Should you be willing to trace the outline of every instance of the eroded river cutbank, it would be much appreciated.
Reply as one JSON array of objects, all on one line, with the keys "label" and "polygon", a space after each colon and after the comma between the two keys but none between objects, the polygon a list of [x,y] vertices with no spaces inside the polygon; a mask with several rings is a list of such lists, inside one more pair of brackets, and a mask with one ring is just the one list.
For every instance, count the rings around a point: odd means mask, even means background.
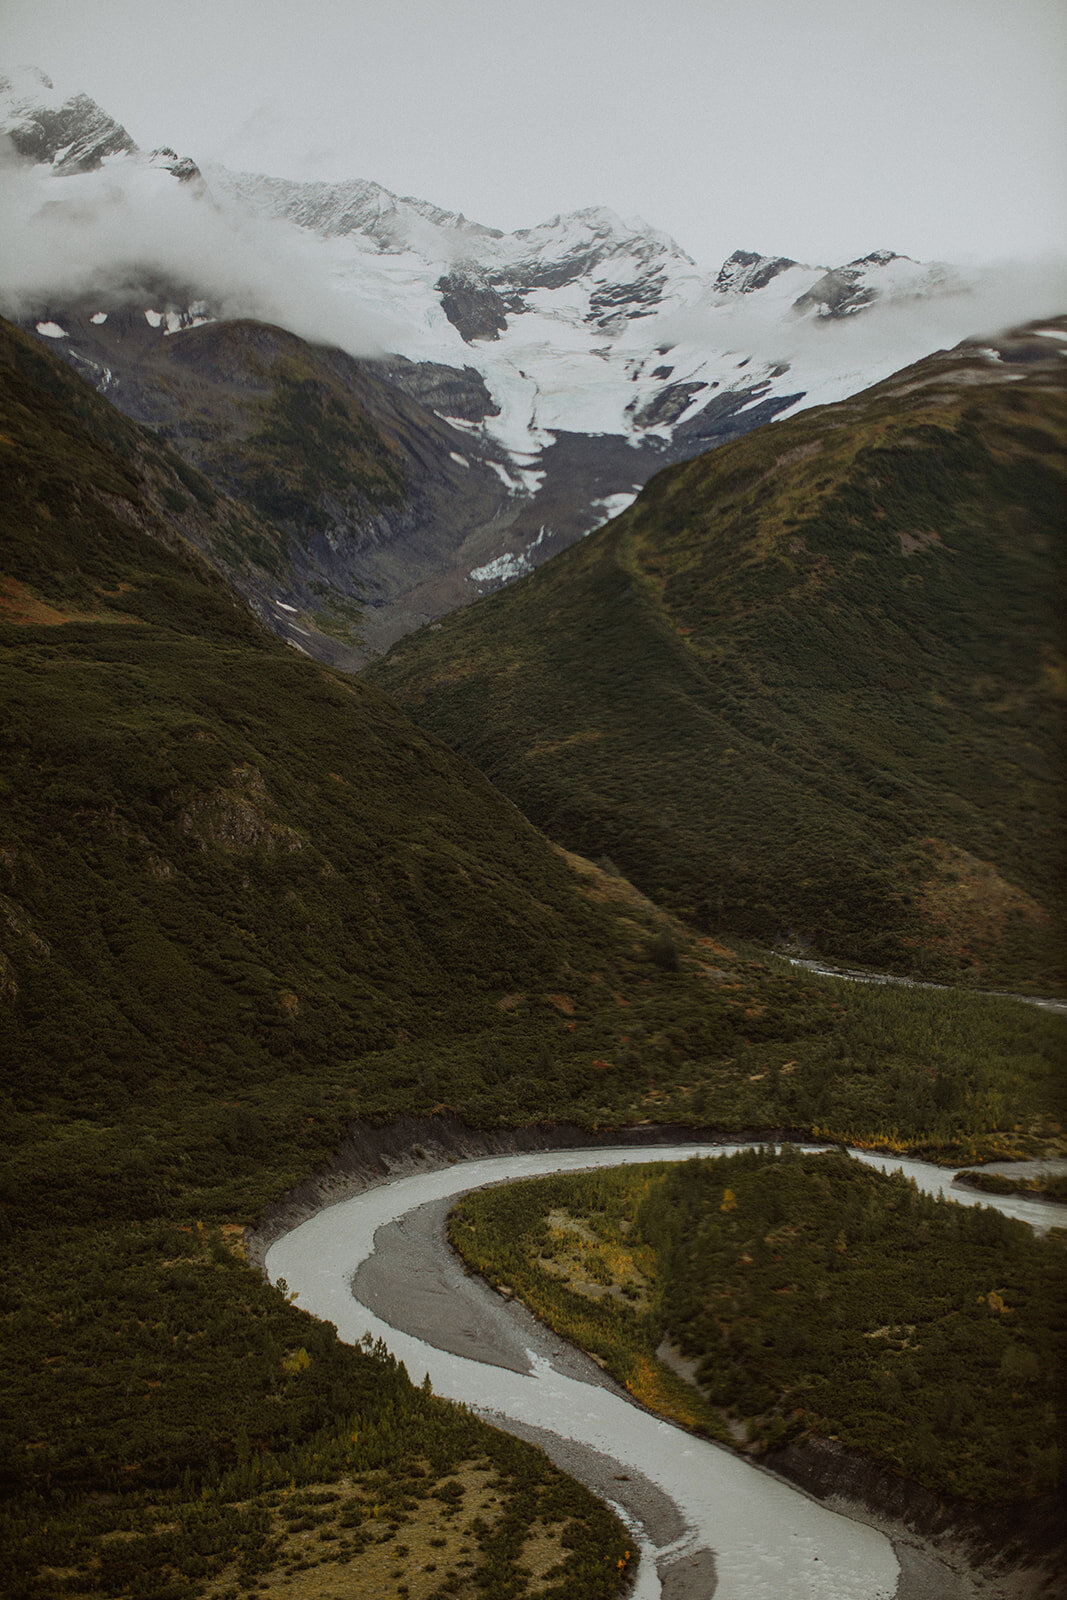
[{"label": "eroded river cutbank", "polygon": [[[454,1118],[404,1119],[384,1129],[355,1129],[330,1171],[308,1181],[272,1211],[249,1239],[250,1253],[275,1281],[283,1277],[303,1308],[336,1324],[342,1338],[381,1337],[418,1380],[428,1372],[436,1392],[472,1405],[493,1421],[538,1442],[564,1467],[615,1505],[630,1525],[643,1556],[635,1591],[638,1600],[747,1600],[819,1597],[829,1600],[937,1600],[1040,1594],[1039,1574],[990,1569],[992,1559],[1027,1530],[968,1516],[847,1453],[790,1447],[774,1464],[819,1500],[722,1447],[706,1443],[641,1410],[586,1357],[464,1272],[446,1245],[443,1220],[455,1199],[470,1188],[536,1173],[723,1152],[745,1141],[695,1141],[691,1130],[645,1128],[607,1135],[594,1148],[588,1129],[550,1128],[475,1133]],[[858,1153],[873,1165],[900,1167],[924,1187],[974,1205],[991,1198],[952,1188],[950,1171]],[[1042,1227],[1061,1220],[1062,1208],[1013,1195],[1000,1208]]]}]

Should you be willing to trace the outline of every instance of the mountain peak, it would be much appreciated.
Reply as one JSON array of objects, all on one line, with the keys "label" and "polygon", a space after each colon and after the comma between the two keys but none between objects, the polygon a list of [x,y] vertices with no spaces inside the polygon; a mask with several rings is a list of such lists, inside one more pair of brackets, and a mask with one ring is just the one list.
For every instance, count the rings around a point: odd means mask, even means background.
[{"label": "mountain peak", "polygon": [[60,103],[52,79],[40,69],[31,65],[22,65],[0,75],[0,95],[11,98],[14,102],[36,105]]},{"label": "mountain peak", "polygon": [[912,259],[887,248],[879,248],[862,257],[848,264],[854,267],[874,265],[886,265],[890,262],[901,260],[908,261]]},{"label": "mountain peak", "polygon": [[68,174],[96,170],[108,156],[138,153],[138,147],[125,128],[82,92],[63,98],[47,75],[35,67],[23,67],[0,78],[0,133],[6,133],[19,153],[37,163],[50,164],[57,173]]},{"label": "mountain peak", "polygon": [[764,256],[757,253],[738,249],[723,263],[714,286],[717,293],[751,293],[764,287],[782,272],[797,266],[797,262],[790,258]]},{"label": "mountain peak", "polygon": [[888,249],[877,249],[842,266],[829,270],[794,302],[794,310],[802,314],[813,312],[818,316],[838,319],[852,315],[889,294],[922,292],[938,285],[945,278],[945,270],[934,265],[921,263]]},{"label": "mountain peak", "polygon": [[180,157],[172,147],[164,146],[150,152],[149,164],[170,173],[182,183],[203,178],[200,170],[191,157]]}]

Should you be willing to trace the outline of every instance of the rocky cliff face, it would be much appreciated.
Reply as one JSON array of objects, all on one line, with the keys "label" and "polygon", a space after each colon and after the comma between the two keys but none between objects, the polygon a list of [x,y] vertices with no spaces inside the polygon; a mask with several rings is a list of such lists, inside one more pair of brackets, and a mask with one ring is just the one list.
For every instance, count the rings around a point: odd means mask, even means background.
[{"label": "rocky cliff face", "polygon": [[765,287],[782,272],[798,267],[798,263],[789,258],[764,256],[743,250],[735,250],[723,265],[715,281],[715,290],[720,293],[752,293]]},{"label": "rocky cliff face", "polygon": [[889,250],[878,250],[864,257],[826,272],[793,303],[794,312],[802,315],[812,313],[818,317],[840,319],[852,316],[883,298],[896,299],[936,292],[951,276],[941,264],[925,267]]},{"label": "rocky cliff face", "polygon": [[445,314],[464,340],[469,343],[477,339],[496,339],[507,327],[507,304],[498,292],[483,278],[472,272],[453,271],[442,276],[435,285]]},{"label": "rocky cliff face", "polygon": [[57,93],[50,77],[31,67],[15,74],[0,75],[0,129],[8,135],[17,153],[35,162],[49,164],[57,174],[68,175],[96,170],[107,157],[137,154],[138,147],[125,129],[83,93],[64,98]]},{"label": "rocky cliff face", "polygon": [[184,182],[201,177],[197,164],[189,157],[180,157],[171,147],[161,147],[146,157],[125,128],[87,95],[80,93],[64,97],[55,89],[52,79],[34,67],[0,76],[0,133],[6,134],[17,153],[32,163],[50,166],[55,175],[67,177],[96,171],[107,161],[121,156],[146,160]]}]

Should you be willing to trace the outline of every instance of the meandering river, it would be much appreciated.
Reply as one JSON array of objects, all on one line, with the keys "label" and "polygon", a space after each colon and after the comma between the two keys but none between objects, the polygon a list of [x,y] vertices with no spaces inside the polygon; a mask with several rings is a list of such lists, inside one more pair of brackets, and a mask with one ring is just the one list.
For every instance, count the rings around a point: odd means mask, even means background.
[{"label": "meandering river", "polygon": [[[728,1153],[738,1146],[687,1145],[527,1153],[465,1161],[380,1184],[320,1211],[274,1243],[266,1255],[269,1279],[284,1279],[304,1310],[335,1324],[341,1339],[355,1343],[368,1333],[385,1341],[417,1382],[427,1373],[436,1393],[467,1404],[499,1424],[540,1442],[564,1466],[612,1502],[629,1525],[642,1555],[634,1595],[641,1600],[878,1600],[916,1600],[969,1593],[945,1570],[934,1587],[926,1559],[895,1546],[885,1534],[831,1510],[752,1463],[648,1414],[528,1314],[508,1306],[479,1280],[466,1277],[447,1248],[442,1220],[458,1195],[488,1184],[561,1171]],[[951,1187],[951,1174],[927,1163],[852,1153],[872,1166],[905,1172],[924,1190],[967,1204],[989,1204],[1042,1230],[1063,1220],[1063,1208],[1020,1196],[990,1196]]]}]

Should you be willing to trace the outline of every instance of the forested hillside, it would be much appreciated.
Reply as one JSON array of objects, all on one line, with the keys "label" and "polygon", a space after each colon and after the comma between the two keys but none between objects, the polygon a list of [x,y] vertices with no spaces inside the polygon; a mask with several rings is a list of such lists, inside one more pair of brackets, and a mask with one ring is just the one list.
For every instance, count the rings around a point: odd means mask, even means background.
[{"label": "forested hillside", "polygon": [[1051,1396],[1063,1359],[1063,1242],[1038,1239],[1025,1223],[923,1196],[900,1174],[883,1175],[837,1153],[802,1157],[788,1146],[781,1152],[754,1149],[718,1159],[538,1179],[466,1196],[450,1218],[450,1236],[471,1266],[518,1292],[550,1324],[597,1355],[644,1403],[695,1429],[759,1454],[810,1434],[831,1438],[866,1452],[884,1467],[944,1495],[1001,1505],[1049,1496],[1061,1481],[1058,1410]]},{"label": "forested hillside", "polygon": [[1054,1069],[1060,1019],[995,1001],[845,991],[683,929],[617,876],[555,849],[479,774],[368,684],[334,673],[270,638],[198,553],[228,529],[271,535],[24,336],[0,329],[2,751],[0,843],[0,1116],[7,1144],[0,1193],[5,1470],[0,1562],[26,1600],[90,1591],[152,1599],[232,1595],[235,1589],[357,1573],[368,1595],[416,1562],[421,1600],[452,1580],[492,1595],[610,1596],[621,1582],[627,1545],[620,1524],[536,1455],[416,1390],[381,1351],[343,1349],[240,1261],[240,1229],[334,1152],[351,1122],[450,1107],[475,1127],[570,1120],[592,1128],[661,1119],[693,1125],[834,1128],[873,1140],[962,1153],[1049,1149],[1061,1124]]},{"label": "forested hillside", "polygon": [[266,541],[231,539],[217,549],[223,570],[245,588],[269,628],[319,660],[350,669],[427,617],[477,592],[466,572],[498,547],[520,507],[501,480],[503,448],[463,431],[443,416],[477,420],[494,404],[477,372],[427,364],[357,360],[336,347],[307,341],[279,327],[247,319],[211,321],[181,328],[150,322],[135,305],[93,314],[85,307],[52,309],[65,335],[53,347],[127,416],[152,428],[199,475],[204,493],[234,499],[272,532]]},{"label": "forested hillside", "polygon": [[853,399],[782,421],[654,478],[627,513],[528,577],[398,644],[368,675],[399,697],[417,719],[470,757],[552,837],[592,857],[608,856],[645,891],[704,929],[923,975],[997,986],[1062,986],[1062,704],[1066,684],[1062,632],[1065,391],[1060,326],[931,357]]}]

